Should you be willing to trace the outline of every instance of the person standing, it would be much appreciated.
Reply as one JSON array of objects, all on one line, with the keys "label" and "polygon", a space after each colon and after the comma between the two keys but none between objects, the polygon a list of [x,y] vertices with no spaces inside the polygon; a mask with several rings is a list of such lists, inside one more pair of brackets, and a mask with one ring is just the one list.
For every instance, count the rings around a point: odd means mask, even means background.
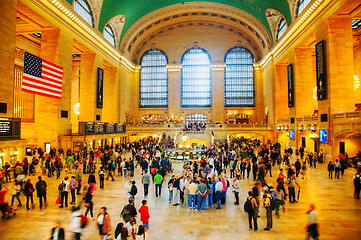
[{"label": "person standing", "polygon": [[206,199],[208,189],[206,183],[205,185],[204,180],[202,180],[199,184],[197,189],[198,201],[198,205],[197,210],[202,213],[203,211],[204,205],[203,203]]},{"label": "person standing", "polygon": [[295,178],[295,174],[292,175],[292,176],[287,179],[286,183],[288,187],[289,193],[289,202],[292,203],[297,203],[295,193],[295,186],[297,185],[299,188],[300,190],[300,187]]},{"label": "person standing", "polygon": [[37,197],[39,198],[39,207],[41,210],[43,205],[43,201],[44,199],[44,204],[46,204],[46,191],[47,185],[45,181],[44,180],[43,181],[41,176],[38,176],[38,180],[39,180],[36,184]]},{"label": "person standing", "polygon": [[145,172],[142,176],[142,181],[144,188],[144,197],[145,199],[148,195],[148,191],[150,182],[150,175],[149,175],[147,170],[145,170]]},{"label": "person standing", "polygon": [[61,181],[59,186],[58,189],[60,191],[61,197],[61,203],[59,207],[59,208],[63,208],[65,202],[65,207],[68,207],[68,196],[69,186],[68,177],[66,176],[63,181]]},{"label": "person standing", "polygon": [[76,202],[76,187],[77,185],[76,178],[77,177],[73,176],[71,177],[71,181],[69,185],[70,190],[71,194],[72,202],[71,200],[70,204],[75,204]]},{"label": "person standing", "polygon": [[82,186],[82,173],[81,168],[80,166],[76,172],[77,190],[76,193],[78,195],[82,194],[80,192],[80,190]]},{"label": "person standing", "polygon": [[272,197],[267,189],[266,191],[265,189],[264,193],[265,195],[263,199],[264,206],[266,210],[267,223],[267,227],[263,229],[267,231],[272,229],[273,225],[272,213],[271,204],[271,199]]},{"label": "person standing", "polygon": [[142,206],[140,207],[139,212],[141,216],[140,219],[143,224],[144,227],[147,231],[149,228],[149,220],[150,216],[149,211],[147,204],[147,200],[143,200],[142,202]]},{"label": "person standing", "polygon": [[183,206],[188,207],[189,203],[189,195],[188,188],[190,184],[190,176],[187,176],[183,184],[182,190],[183,192]]},{"label": "person standing", "polygon": [[319,232],[318,234],[317,211],[316,213],[314,204],[311,204],[310,207],[309,211],[307,212],[308,216],[307,224],[305,228],[307,232],[306,240],[310,239],[311,237],[316,240],[318,240]]},{"label": "person standing", "polygon": [[173,183],[173,206],[176,206],[180,204],[180,180],[178,176],[179,175],[177,175],[174,180]]},{"label": "person standing", "polygon": [[296,175],[297,178],[299,174],[301,169],[301,164],[299,159],[297,159],[295,163]]},{"label": "person standing", "polygon": [[300,158],[303,159],[304,155],[304,148],[302,144],[299,150]]},{"label": "person standing", "polygon": [[106,207],[102,207],[97,217],[97,223],[99,231],[99,234],[102,240],[106,238],[105,237],[109,235],[110,237],[111,229],[111,220],[109,215],[106,210],[107,210]]},{"label": "person standing", "polygon": [[99,177],[99,184],[100,188],[104,190],[104,184],[105,172],[103,168],[104,167],[101,167],[98,173]]},{"label": "person standing", "polygon": [[29,205],[29,199],[31,200],[31,204],[34,205],[33,200],[33,193],[35,190],[31,182],[30,183],[30,179],[27,179],[27,180],[24,187],[24,195],[25,195],[27,200],[26,203],[26,209],[29,210],[30,210]]},{"label": "person standing", "polygon": [[340,172],[342,167],[338,159],[337,158],[335,164],[334,162],[335,174],[335,178],[339,179]]},{"label": "person standing", "polygon": [[126,205],[125,205],[121,213],[121,215],[123,219],[126,223],[132,218],[137,217],[137,212],[134,206],[134,200],[133,198],[129,198],[128,202],[130,203]]},{"label": "person standing", "polygon": [[258,229],[257,218],[257,214],[255,214],[255,211],[257,208],[258,207],[256,199],[251,195],[253,195],[252,191],[249,191],[247,201],[248,199],[251,203],[251,210],[250,208],[248,212],[249,225],[249,229],[250,231],[253,230],[252,221],[253,219],[254,231],[258,232],[259,231]]},{"label": "person standing", "polygon": [[330,161],[327,167],[327,169],[329,173],[329,178],[332,179],[333,177],[334,167],[334,163],[333,165],[332,161]]},{"label": "person standing", "polygon": [[360,199],[360,195],[361,183],[361,175],[359,170],[353,178],[355,191],[354,192],[354,196],[355,198]]},{"label": "person standing", "polygon": [[163,179],[163,177],[158,173],[157,173],[154,178],[155,186],[155,193],[156,197],[161,196],[161,190]]},{"label": "person standing", "polygon": [[237,205],[239,205],[239,191],[240,183],[238,178],[236,178],[238,177],[234,178],[233,187],[233,191],[235,196],[235,200],[234,204]]},{"label": "person standing", "polygon": [[215,190],[217,205],[217,209],[221,209],[221,200],[223,195],[222,191],[223,193],[223,183],[221,181],[221,177],[218,177],[217,182],[215,186]]},{"label": "person standing", "polygon": [[168,181],[169,197],[169,203],[172,203],[173,201],[173,183],[175,180],[175,175],[172,175],[172,178]]},{"label": "person standing", "polygon": [[196,196],[197,189],[197,185],[194,180],[193,180],[188,187],[189,201],[189,208],[193,208],[195,209],[196,207],[195,202],[196,204],[195,194]]},{"label": "person standing", "polygon": [[255,214],[258,218],[259,217],[259,213],[260,199],[260,190],[261,184],[258,180],[258,183],[257,181],[252,189],[252,195],[255,200],[256,200],[257,206],[254,210],[255,210]]}]

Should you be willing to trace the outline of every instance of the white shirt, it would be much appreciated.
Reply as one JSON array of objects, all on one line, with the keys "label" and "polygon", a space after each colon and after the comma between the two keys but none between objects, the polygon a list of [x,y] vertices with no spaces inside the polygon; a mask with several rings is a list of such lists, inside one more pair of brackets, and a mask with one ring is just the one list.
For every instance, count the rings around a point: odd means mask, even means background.
[{"label": "white shirt", "polygon": [[104,215],[99,215],[97,219],[97,223],[100,225],[103,225],[104,219]]},{"label": "white shirt", "polygon": [[82,230],[80,222],[81,221],[81,217],[78,217],[82,214],[78,211],[76,211],[72,213],[70,219],[70,230],[73,232],[77,233],[81,233],[82,231]]},{"label": "white shirt", "polygon": [[64,180],[63,179],[60,183],[64,182],[65,183],[65,187],[63,191],[67,191],[68,192],[69,191],[69,187],[70,183],[68,181]]},{"label": "white shirt", "polygon": [[134,234],[136,234],[137,230],[136,232],[137,228],[137,226],[135,223],[133,226],[129,223],[131,222],[127,222],[124,226],[126,229],[127,227],[128,232],[128,236],[131,236],[132,231],[132,227],[134,230]]},{"label": "white shirt", "polygon": [[312,211],[308,213],[308,224],[316,224],[317,222],[317,212],[314,210],[312,210]]},{"label": "white shirt", "polygon": [[223,190],[223,183],[219,181],[220,182],[217,182],[215,186],[215,190],[216,192],[219,191]]}]

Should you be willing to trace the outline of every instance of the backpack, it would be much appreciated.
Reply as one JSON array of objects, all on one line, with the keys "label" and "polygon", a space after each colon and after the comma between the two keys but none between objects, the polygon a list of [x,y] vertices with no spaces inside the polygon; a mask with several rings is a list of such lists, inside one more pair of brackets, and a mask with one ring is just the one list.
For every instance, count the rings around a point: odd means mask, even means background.
[{"label": "backpack", "polygon": [[39,186],[39,190],[42,192],[45,192],[46,190],[46,185],[44,181],[41,181]]},{"label": "backpack", "polygon": [[78,216],[80,217],[80,226],[81,228],[85,228],[87,225],[89,221],[87,217],[83,215]]},{"label": "backpack", "polygon": [[275,210],[276,206],[276,204],[275,200],[271,195],[270,202],[270,208],[272,211]]},{"label": "backpack", "polygon": [[134,185],[133,184],[130,191],[130,195],[135,196],[137,193],[137,187]]},{"label": "backpack", "polygon": [[59,191],[63,191],[65,188],[66,185],[63,181],[59,184],[58,189]]},{"label": "backpack", "polygon": [[250,201],[254,198],[248,199],[248,197],[244,205],[244,211],[248,213],[252,212],[253,210],[252,202]]}]

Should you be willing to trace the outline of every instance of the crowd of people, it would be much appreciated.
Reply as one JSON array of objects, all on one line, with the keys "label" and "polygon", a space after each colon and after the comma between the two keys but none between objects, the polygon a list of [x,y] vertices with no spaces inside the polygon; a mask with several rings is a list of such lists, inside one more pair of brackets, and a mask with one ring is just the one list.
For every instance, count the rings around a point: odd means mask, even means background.
[{"label": "crowd of people", "polygon": [[[216,211],[221,208],[227,201],[227,192],[232,191],[234,195],[234,205],[240,205],[239,192],[240,184],[243,179],[254,179],[254,185],[250,187],[247,198],[244,204],[244,210],[248,213],[249,230],[260,231],[258,222],[260,206],[264,206],[266,213],[266,222],[265,231],[271,230],[273,226],[273,210],[276,217],[280,217],[280,207],[284,213],[287,196],[290,204],[297,203],[298,199],[296,190],[301,188],[298,181],[299,174],[306,178],[306,169],[307,163],[316,168],[316,160],[322,163],[323,155],[319,154],[314,158],[312,153],[306,155],[301,147],[296,153],[297,160],[293,165],[289,159],[293,153],[291,148],[286,149],[282,154],[280,143],[264,145],[259,140],[249,139],[233,139],[230,144],[224,143],[212,145],[205,150],[205,155],[198,161],[184,161],[182,173],[171,175],[166,182],[166,174],[172,172],[171,163],[164,154],[164,150],[169,146],[169,139],[162,140],[147,138],[136,142],[100,148],[88,151],[66,151],[53,149],[47,154],[38,149],[30,162],[26,158],[22,163],[18,162],[13,166],[5,163],[1,176],[2,182],[10,182],[13,176],[16,182],[11,188],[12,199],[10,204],[4,202],[4,197],[9,188],[3,183],[3,191],[0,191],[0,208],[3,213],[14,204],[14,200],[18,200],[18,207],[22,206],[20,196],[22,192],[26,197],[26,209],[30,210],[34,202],[33,197],[34,191],[39,199],[39,209],[47,205],[47,183],[43,180],[44,176],[60,178],[63,172],[66,172],[57,189],[59,195],[57,202],[60,208],[66,208],[72,204],[72,213],[70,221],[70,229],[73,233],[75,239],[80,239],[82,232],[87,224],[87,214],[97,223],[101,239],[109,239],[112,229],[106,207],[102,207],[97,216],[93,214],[94,209],[93,198],[96,188],[96,177],[99,178],[99,188],[104,190],[104,179],[114,181],[114,175],[124,177],[129,197],[128,203],[121,213],[123,221],[116,226],[114,239],[146,239],[150,216],[146,198],[149,194],[149,186],[152,181],[155,190],[154,194],[156,198],[161,198],[163,185],[167,188],[169,203],[176,207],[180,205],[196,210],[201,213],[207,210]],[[134,201],[138,194],[136,182],[132,179],[138,166],[141,168],[141,176],[144,193],[142,205],[138,210],[134,207]],[[310,206],[307,237],[318,238],[317,225],[317,215],[314,204]],[[61,222],[57,221],[51,232],[52,239],[64,239],[65,232],[61,226]],[[278,166],[279,174],[275,183],[266,182],[265,177],[268,173],[272,177],[272,166]],[[355,190],[355,198],[360,198],[360,172],[354,176]],[[36,173],[36,167],[42,173],[34,187],[28,176]],[[336,170],[341,166],[340,171],[342,175],[341,154],[334,164],[328,163],[329,172],[332,165]],[[139,211],[141,224],[137,225],[137,216]],[[84,214],[79,210],[84,207]],[[85,182],[85,175],[89,177]]]}]

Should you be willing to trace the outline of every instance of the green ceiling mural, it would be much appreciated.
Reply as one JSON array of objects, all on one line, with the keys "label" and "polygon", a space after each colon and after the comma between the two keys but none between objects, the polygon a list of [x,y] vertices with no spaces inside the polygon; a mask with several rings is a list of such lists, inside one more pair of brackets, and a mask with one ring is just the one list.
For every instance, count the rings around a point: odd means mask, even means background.
[{"label": "green ceiling mural", "polygon": [[[126,32],[137,20],[151,12],[164,7],[176,4],[180,4],[183,2],[213,2],[227,5],[235,7],[245,11],[257,18],[271,33],[264,11],[269,8],[272,8],[277,10],[283,14],[289,24],[292,22],[289,6],[287,0],[214,0],[202,1],[160,0],[103,0],[103,3],[100,16],[98,29],[101,33],[105,25],[110,19],[117,15],[125,14],[125,21],[122,32],[122,37]],[[73,0],[66,0],[72,5]]]}]

